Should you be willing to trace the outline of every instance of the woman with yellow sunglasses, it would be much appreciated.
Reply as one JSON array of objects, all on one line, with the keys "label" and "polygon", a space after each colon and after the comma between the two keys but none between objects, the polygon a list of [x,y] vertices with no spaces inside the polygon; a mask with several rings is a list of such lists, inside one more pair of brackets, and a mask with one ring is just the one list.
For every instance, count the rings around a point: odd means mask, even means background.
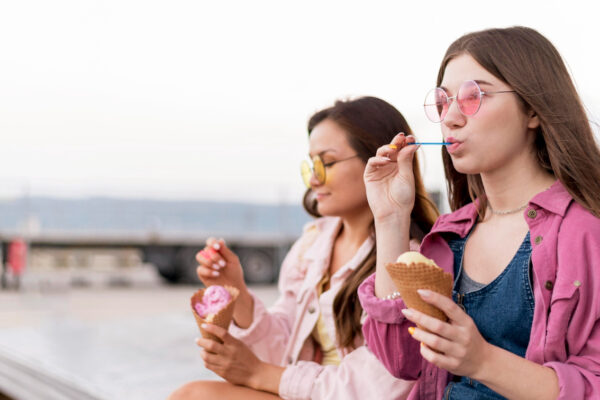
[{"label": "woman with yellow sunglasses", "polygon": [[[240,291],[229,332],[209,324],[206,330],[223,340],[223,345],[208,339],[197,339],[206,366],[228,382],[195,382],[187,384],[172,395],[171,399],[225,398],[230,399],[368,399],[373,398],[404,399],[414,383],[394,378],[363,344],[362,329],[363,312],[357,296],[357,288],[364,279],[375,271],[376,257],[373,218],[367,199],[363,176],[368,159],[374,156],[378,147],[390,142],[399,131],[410,136],[411,130],[401,113],[388,103],[375,97],[363,97],[353,100],[336,102],[334,106],[320,111],[311,117],[308,124],[310,162],[303,163],[302,176],[308,189],[304,197],[304,206],[309,213],[317,218],[306,226],[302,236],[291,249],[282,266],[279,281],[280,297],[268,311],[245,285],[239,260],[223,241],[210,240],[206,245],[213,248],[209,259],[199,256],[198,275],[205,285],[226,284],[236,286]],[[413,175],[417,196],[409,228],[415,247],[430,229],[439,213],[424,189],[416,157],[413,162]],[[213,265],[222,266],[216,271]]]}]

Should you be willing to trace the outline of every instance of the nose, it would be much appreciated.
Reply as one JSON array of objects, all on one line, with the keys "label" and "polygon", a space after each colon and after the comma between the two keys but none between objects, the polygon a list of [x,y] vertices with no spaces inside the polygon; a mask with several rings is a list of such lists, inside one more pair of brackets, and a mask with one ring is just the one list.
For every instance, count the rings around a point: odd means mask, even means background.
[{"label": "nose", "polygon": [[317,178],[314,169],[311,169],[311,173],[309,182],[312,188],[322,185],[321,184],[321,183]]},{"label": "nose", "polygon": [[454,99],[450,104],[447,112],[442,122],[446,127],[451,128],[463,127],[466,122],[466,117],[460,110],[457,101]]}]

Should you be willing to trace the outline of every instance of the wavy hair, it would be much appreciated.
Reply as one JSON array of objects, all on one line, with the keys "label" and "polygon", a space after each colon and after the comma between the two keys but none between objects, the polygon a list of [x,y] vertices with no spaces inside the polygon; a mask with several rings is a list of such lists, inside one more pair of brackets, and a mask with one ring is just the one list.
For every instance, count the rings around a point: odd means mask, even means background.
[{"label": "wavy hair", "polygon": [[[474,58],[482,67],[515,90],[527,109],[536,113],[540,121],[534,144],[538,163],[561,182],[573,198],[595,216],[600,217],[600,153],[582,103],[561,56],[549,40],[531,28],[517,26],[503,29],[488,29],[464,35],[450,45],[439,68],[437,86],[441,84],[446,67],[451,60],[462,54],[467,54]],[[441,148],[448,189],[449,201],[452,211],[478,199],[478,213],[483,219],[487,208],[487,201],[480,174],[466,175],[456,170],[446,149]]]},{"label": "wavy hair", "polygon": [[[350,145],[365,163],[374,155],[379,147],[389,143],[396,134],[400,132],[410,135],[412,131],[402,114],[394,107],[385,101],[375,97],[362,97],[352,100],[338,101],[331,107],[319,111],[310,118],[308,124],[309,137],[315,126],[325,120],[331,120],[343,128],[346,133]],[[375,271],[376,251],[375,247],[346,280],[334,300],[333,307],[338,342],[341,347],[353,348],[356,338],[361,335],[361,318],[363,310],[358,300],[357,289],[364,280]],[[415,204],[411,216],[410,236],[420,241],[430,229],[439,215],[437,208],[430,198],[426,191],[420,174],[418,158],[415,153],[413,164],[416,192]],[[310,188],[305,192],[303,204],[308,213],[316,217],[320,217]]]}]

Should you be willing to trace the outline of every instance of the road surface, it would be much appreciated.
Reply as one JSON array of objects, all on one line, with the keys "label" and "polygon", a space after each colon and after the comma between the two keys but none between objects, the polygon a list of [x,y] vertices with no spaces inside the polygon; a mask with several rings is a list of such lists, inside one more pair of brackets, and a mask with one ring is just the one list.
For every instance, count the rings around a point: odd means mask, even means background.
[{"label": "road surface", "polygon": [[[185,382],[200,379],[219,379],[210,371],[205,369],[194,341],[199,332],[189,306],[189,297],[199,286],[171,286],[149,281],[125,287],[113,287],[105,284],[79,288],[51,285],[24,288],[21,292],[0,291],[0,391],[16,400],[113,399],[147,400],[162,399]],[[271,304],[277,297],[276,285],[252,288],[267,304]]]}]

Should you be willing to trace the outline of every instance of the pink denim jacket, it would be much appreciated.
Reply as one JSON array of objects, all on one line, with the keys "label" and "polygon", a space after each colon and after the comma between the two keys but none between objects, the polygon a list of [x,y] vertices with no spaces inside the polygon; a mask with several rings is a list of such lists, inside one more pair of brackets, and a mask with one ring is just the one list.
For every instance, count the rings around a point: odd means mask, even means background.
[{"label": "pink denim jacket", "polygon": [[267,312],[263,303],[254,295],[254,307],[253,322],[248,329],[241,329],[232,323],[230,333],[245,343],[264,361],[286,367],[280,382],[279,395],[285,399],[405,399],[415,383],[394,378],[366,347],[362,339],[357,340],[358,348],[348,353],[338,346],[338,352],[342,361],[339,366],[323,366],[312,361],[314,357],[314,347],[311,334],[321,312],[333,342],[337,342],[332,303],[345,280],[368,254],[374,246],[373,238],[367,238],[352,259],[331,277],[330,288],[319,297],[316,289],[329,265],[334,240],[341,226],[341,218],[324,217],[307,224],[301,237],[292,247],[282,265],[279,282],[280,297]]},{"label": "pink denim jacket", "polygon": [[[553,186],[532,199],[523,214],[529,226],[532,245],[533,286],[535,305],[530,341],[525,355],[527,359],[554,369],[558,376],[560,391],[559,399],[600,399],[600,221],[575,201],[558,180]],[[363,325],[363,332],[368,346],[394,376],[405,379],[419,379],[408,399],[440,399],[451,375],[421,358],[417,341],[412,339],[406,328],[412,325],[400,312],[405,306],[402,300],[380,300],[374,294],[374,274],[359,287],[359,298],[368,316]],[[453,254],[441,234],[450,232],[464,237],[471,229],[476,221],[477,213],[474,205],[470,204],[452,213],[440,217],[421,245],[422,254],[435,260],[438,265],[448,272],[453,273]]]}]

